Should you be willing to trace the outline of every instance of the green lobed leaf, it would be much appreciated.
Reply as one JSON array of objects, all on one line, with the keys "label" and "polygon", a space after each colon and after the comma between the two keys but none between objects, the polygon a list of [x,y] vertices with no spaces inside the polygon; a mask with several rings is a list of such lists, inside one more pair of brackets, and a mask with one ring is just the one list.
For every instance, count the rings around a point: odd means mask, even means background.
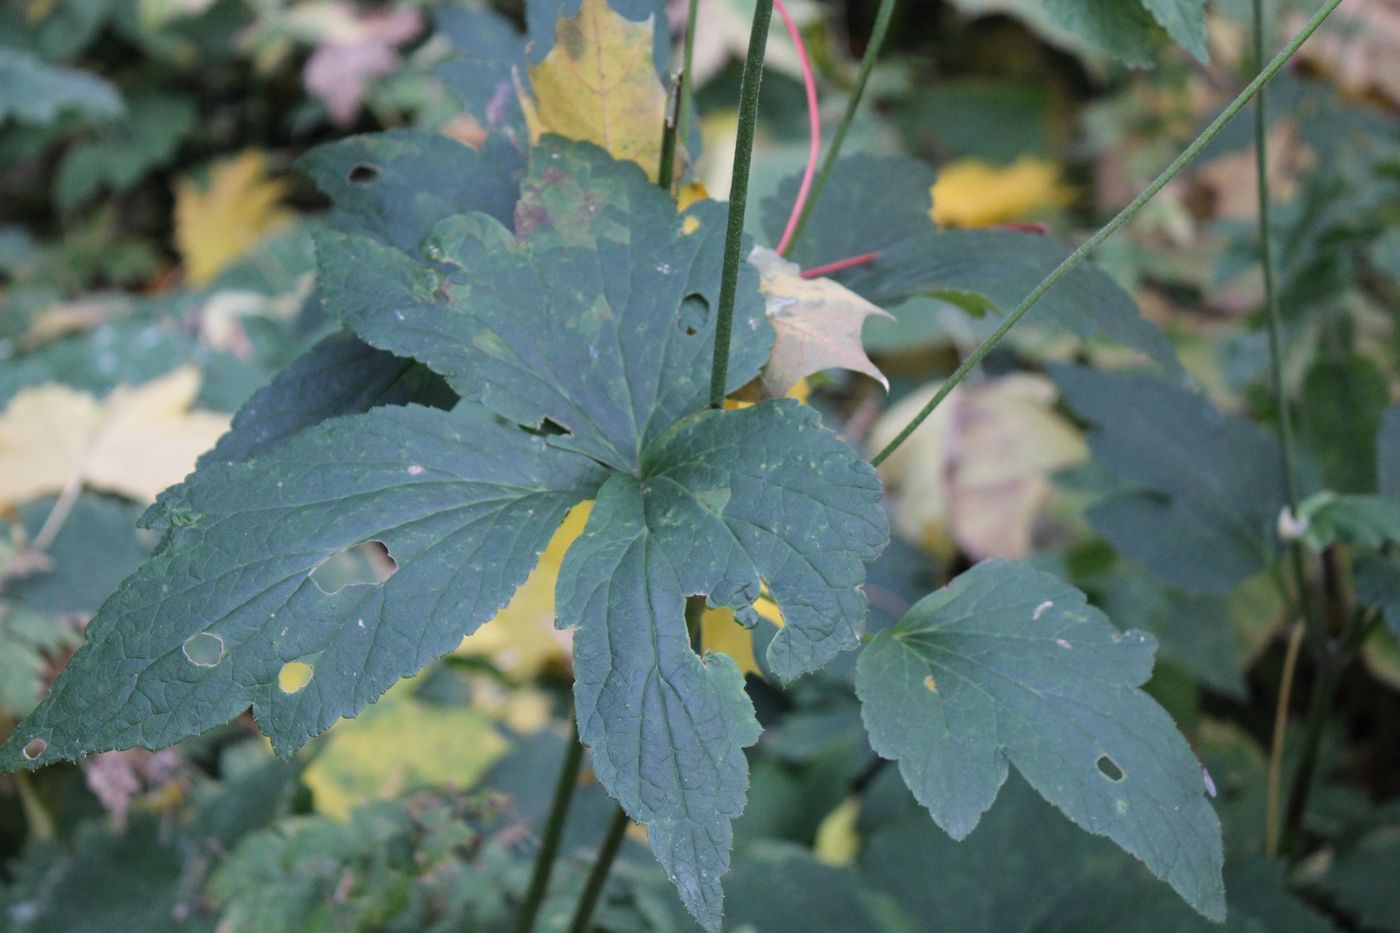
[{"label": "green lobed leaf", "polygon": [[[934,172],[917,159],[860,154],[839,160],[811,218],[806,232],[789,257],[806,268],[872,252],[880,254],[872,263],[835,274],[831,277],[879,306],[889,307],[919,295],[932,295],[954,303],[975,314],[1010,312],[1071,252],[1050,237],[1002,229],[939,231],[929,215]],[[1172,344],[1156,325],[1142,317],[1133,299],[1099,269],[1087,264],[1072,271],[1031,310],[1027,320],[1069,331],[1082,339],[1105,338],[1140,351],[1171,374],[1182,372]],[[763,202],[765,231],[776,241],[797,191],[799,178],[794,175],[783,182],[776,196]],[[872,319],[865,329],[874,336],[897,325]]]},{"label": "green lobed leaf", "polygon": [[1370,359],[1355,354],[1339,359],[1325,359],[1312,364],[1304,379],[1298,426],[1300,439],[1319,460],[1327,487],[1341,493],[1369,493],[1377,488],[1377,463],[1373,453],[1389,397],[1386,379]]},{"label": "green lobed leaf", "polygon": [[[363,236],[328,231],[318,238],[324,306],[371,345],[422,361],[444,376],[456,391],[515,423],[562,428],[550,441],[628,473],[638,468],[643,449],[679,419],[703,406],[708,393],[726,214],[723,205],[703,200],[679,214],[669,197],[632,164],[616,162],[598,147],[551,138],[534,153],[516,212],[516,234],[481,213],[447,219],[434,230],[422,256],[413,256]],[[730,389],[748,382],[766,361],[772,338],[755,270],[745,264],[741,276],[730,362]],[[686,222],[698,224],[690,234],[682,231]]]},{"label": "green lobed leaf", "polygon": [[873,748],[884,757],[898,759],[904,780],[940,826],[958,840],[969,834],[996,797],[1012,763],[1031,786],[1085,830],[1111,839],[1177,890],[1186,902],[1212,920],[1224,919],[1221,826],[1206,798],[1200,764],[1166,713],[1139,688],[1150,676],[1155,640],[1140,631],[1118,632],[1076,589],[1023,563],[997,561],[980,564],[914,606],[894,628],[881,632],[859,657],[856,685]]},{"label": "green lobed leaf", "polygon": [[350,334],[342,333],[327,337],[297,359],[268,385],[253,395],[236,414],[228,432],[200,460],[200,464],[246,460],[277,447],[302,430],[332,417],[362,413],[381,405],[420,404],[449,410],[458,399],[440,378],[420,364],[371,347]]},{"label": "green lobed leaf", "polygon": [[154,170],[171,164],[181,143],[195,125],[197,112],[193,98],[155,93],[132,98],[124,119],[113,127],[104,127],[95,138],[69,146],[64,152],[54,184],[54,201],[60,211],[69,211],[86,199],[104,189],[126,192]]},{"label": "green lobed leaf", "polygon": [[28,51],[0,46],[0,124],[12,120],[22,123],[41,126],[54,122],[63,112],[76,111],[95,119],[115,118],[123,114],[124,106],[121,97],[112,85],[88,72],[51,63]]},{"label": "green lobed leaf", "polygon": [[1157,22],[1181,45],[1200,61],[1204,63],[1209,59],[1207,44],[1206,0],[1141,0],[1142,4]]},{"label": "green lobed leaf", "polygon": [[1310,497],[1299,505],[1298,518],[1307,524],[1301,538],[1312,550],[1320,552],[1336,541],[1375,550],[1389,544],[1400,542],[1400,499],[1376,495],[1339,495],[1325,490]]},{"label": "green lobed leaf", "polygon": [[[1162,44],[1162,29],[1144,7],[1141,0],[1045,0],[1045,5],[1052,18],[1059,26],[1085,38],[1127,64],[1136,67],[1150,67]],[[1172,4],[1180,4],[1184,0],[1153,0],[1154,4],[1165,9]]]},{"label": "green lobed leaf", "polygon": [[1098,372],[1084,368],[1054,365],[1049,369],[1070,409],[1093,426],[1088,437],[1094,460],[1126,487],[1101,500],[1088,510],[1089,521],[1120,553],[1147,566],[1161,580],[1195,594],[1223,592],[1265,568],[1278,550],[1274,528],[1285,498],[1279,448],[1276,440],[1247,419],[1218,412],[1203,396],[1145,374]]},{"label": "green lobed leaf", "polygon": [[581,738],[592,749],[598,778],[634,819],[647,824],[649,843],[689,910],[708,929],[718,929],[722,907],[720,879],[728,867],[732,819],[742,811],[749,770],[741,749],[758,740],[759,728],[738,667],[724,654],[695,655],[684,619],[685,598],[699,593],[755,622],[752,606],[763,582],[784,614],[785,627],[768,649],[769,664],[785,678],[813,669],[857,642],[864,615],[864,562],[875,558],[889,536],[877,476],[852,448],[821,427],[815,411],[785,399],[731,412],[703,411],[681,422],[647,450],[639,477],[616,473],[601,488],[585,531],[565,557],[557,588],[558,626],[574,628],[575,699]]},{"label": "green lobed leaf", "polygon": [[520,142],[528,138],[523,116],[512,78],[513,70],[523,75],[525,39],[511,20],[494,10],[456,5],[440,5],[432,11],[437,32],[451,43],[454,54],[436,67],[435,72],[463,106],[463,111],[488,130],[502,132],[509,138]]},{"label": "green lobed leaf", "polygon": [[[601,470],[473,407],[447,412],[408,406],[332,420],[249,462],[209,465],[163,495],[149,517],[167,532],[158,553],[109,598],[87,629],[87,639],[44,701],[0,750],[0,769],[32,767],[97,751],[132,746],[161,747],[228,721],[250,707],[276,749],[285,755],[341,717],[354,714],[396,682],[452,648],[504,606],[572,505],[590,495],[601,480]],[[381,541],[398,570],[381,585],[355,584],[327,594],[310,574],[339,551],[367,541]],[[303,690],[287,694],[278,685],[284,664],[309,664],[313,676]]]}]

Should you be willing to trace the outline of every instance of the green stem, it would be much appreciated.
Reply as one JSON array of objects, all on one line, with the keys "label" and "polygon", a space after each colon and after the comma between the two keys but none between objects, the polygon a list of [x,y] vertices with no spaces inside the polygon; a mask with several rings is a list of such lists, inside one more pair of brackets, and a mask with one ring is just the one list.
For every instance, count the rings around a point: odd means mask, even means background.
[{"label": "green stem", "polygon": [[56,838],[56,830],[52,816],[45,807],[33,787],[29,773],[24,771],[17,771],[13,776],[20,800],[22,810],[27,821],[30,837],[37,841],[49,841]]},{"label": "green stem", "polygon": [[579,738],[576,718],[574,718],[569,744],[558,775],[553,799],[525,901],[516,929],[520,933],[529,933],[534,927],[539,910],[542,905],[559,848],[572,798],[577,785],[583,757],[583,748]]},{"label": "green stem", "polygon": [[873,68],[881,52],[893,16],[896,0],[882,0],[861,62],[855,83],[848,98],[845,110],[832,138],[830,145],[812,185],[788,243],[788,253],[793,251],[831,174],[861,101]]},{"label": "green stem", "polygon": [[570,927],[571,933],[587,933],[593,913],[606,885],[614,861],[630,821],[622,808],[618,807],[609,826],[597,859],[587,880],[584,891],[577,905]]},{"label": "green stem", "polygon": [[750,40],[741,82],[739,119],[729,204],[722,279],[717,319],[709,407],[722,408],[726,392],[728,361],[739,274],[743,258],[741,254],[750,171],[764,61],[765,48],[773,9],[773,0],[757,0]]},{"label": "green stem", "polygon": [[949,394],[1032,307],[1063,278],[1079,266],[1100,246],[1130,220],[1187,166],[1279,71],[1343,0],[1328,0],[1289,43],[1188,147],[1154,181],[1114,218],[1071,254],[1044,279],[961,364],[920,412],[871,462],[877,466],[901,446]]},{"label": "green stem", "polygon": [[683,72],[674,76],[671,87],[668,109],[665,119],[658,176],[658,185],[670,194],[674,186],[674,173],[678,136],[678,116],[685,77]]},{"label": "green stem", "polygon": [[1316,771],[1322,740],[1347,660],[1339,646],[1332,646],[1321,659],[1319,676],[1315,684],[1298,763],[1294,772],[1283,823],[1282,852],[1295,856],[1302,838],[1303,819]]},{"label": "green stem", "polygon": [[698,16],[699,0],[689,0],[687,19],[684,39],[681,78],[682,94],[677,122],[677,135],[680,146],[687,146],[690,116],[694,109],[693,90],[693,62]]}]

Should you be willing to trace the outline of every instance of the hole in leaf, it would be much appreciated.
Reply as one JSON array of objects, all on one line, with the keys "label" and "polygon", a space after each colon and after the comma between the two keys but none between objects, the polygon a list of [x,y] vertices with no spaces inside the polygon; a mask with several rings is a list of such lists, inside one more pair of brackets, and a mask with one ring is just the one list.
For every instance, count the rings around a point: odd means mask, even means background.
[{"label": "hole in leaf", "polygon": [[359,163],[352,167],[348,174],[347,179],[350,184],[361,186],[373,183],[379,176],[379,167],[366,163]]},{"label": "hole in leaf", "polygon": [[706,327],[710,316],[710,307],[708,302],[701,294],[693,293],[684,297],[681,304],[676,325],[682,333],[688,336],[694,336]]},{"label": "hole in leaf", "polygon": [[381,585],[397,571],[397,565],[384,544],[376,540],[370,540],[337,551],[313,568],[310,574],[312,581],[324,594],[333,595],[349,586],[362,585]]},{"label": "hole in leaf", "polygon": [[279,689],[284,693],[289,695],[298,693],[308,685],[314,676],[314,669],[311,665],[298,661],[285,663],[279,672],[278,679]]},{"label": "hole in leaf", "polygon": [[217,666],[223,658],[225,649],[224,640],[219,636],[205,631],[192,636],[183,643],[182,650],[186,658],[195,666],[209,668]]},{"label": "hole in leaf", "polygon": [[1125,772],[1121,768],[1109,755],[1101,755],[1097,760],[1096,764],[1098,769],[1101,774],[1110,780],[1116,782],[1122,781],[1126,776]]},{"label": "hole in leaf", "polygon": [[35,738],[26,744],[22,750],[22,755],[26,760],[33,761],[39,758],[48,749],[48,742],[40,738]]}]

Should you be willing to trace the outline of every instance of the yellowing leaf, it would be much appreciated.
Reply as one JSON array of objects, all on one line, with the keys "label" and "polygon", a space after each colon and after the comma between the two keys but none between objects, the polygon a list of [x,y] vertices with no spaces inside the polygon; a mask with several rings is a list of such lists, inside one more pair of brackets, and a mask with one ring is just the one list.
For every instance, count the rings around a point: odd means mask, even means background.
[{"label": "yellowing leaf", "polygon": [[211,169],[208,187],[202,189],[187,177],[175,183],[175,238],[177,248],[184,260],[188,282],[196,285],[207,283],[226,267],[244,255],[269,233],[290,221],[292,214],[279,205],[287,191],[287,183],[266,178],[266,161],[263,152],[251,150],[216,163]]},{"label": "yellowing leaf", "polygon": [[854,864],[860,848],[860,838],[857,831],[857,823],[860,812],[859,798],[849,797],[832,810],[819,824],[815,838],[814,853],[817,859],[827,864],[838,866],[848,866]]},{"label": "yellowing leaf", "polygon": [[1030,157],[1023,157],[1008,167],[998,168],[976,160],[963,160],[944,166],[931,190],[933,201],[931,216],[941,226],[970,227],[987,227],[1027,218],[1048,210],[1064,206],[1072,200],[1073,190],[1062,183],[1059,168],[1052,163]]},{"label": "yellowing leaf", "polygon": [[[1054,412],[1055,389],[1049,379],[1018,373],[971,387],[960,385],[881,468],[888,488],[899,493],[901,506],[895,512],[895,529],[907,538],[938,550],[945,534],[976,561],[996,557],[1019,559],[1030,556],[1034,523],[1054,489],[1049,476],[1059,469],[1087,459],[1087,447],[1076,429]],[[879,451],[928,402],[939,386],[931,384],[910,394],[882,416],[871,431],[870,448]]]},{"label": "yellowing leaf", "polygon": [[763,675],[758,666],[753,646],[752,632],[737,623],[730,609],[706,609],[701,618],[701,642],[704,650],[718,652],[728,655],[737,665],[743,674]]},{"label": "yellowing leaf", "polygon": [[748,261],[759,270],[767,315],[775,330],[775,340],[769,361],[762,375],[763,386],[771,396],[781,397],[808,375],[827,369],[838,368],[861,372],[874,378],[888,389],[888,381],[865,353],[861,339],[861,329],[865,318],[872,316],[891,317],[888,313],[830,279],[803,279],[796,263],[788,262],[772,250],[757,246],[750,254]]},{"label": "yellowing leaf", "polygon": [[619,159],[631,160],[641,166],[654,181],[658,174],[667,96],[653,64],[653,25],[651,17],[634,23],[613,10],[606,0],[583,0],[576,17],[558,21],[556,44],[541,63],[528,69],[534,97],[516,85],[533,143],[547,132],[597,144]]},{"label": "yellowing leaf", "polygon": [[339,722],[329,737],[327,747],[311,762],[304,775],[305,784],[313,791],[316,811],[334,818],[346,819],[355,807],[366,800],[395,798],[412,789],[449,785],[461,788],[471,788],[508,747],[485,714],[470,707],[440,705],[423,702],[413,695],[415,681],[403,681],[388,692],[382,699],[366,708],[357,718]]},{"label": "yellowing leaf", "polygon": [[19,391],[0,415],[0,508],[58,493],[71,481],[140,501],[152,501],[158,492],[186,477],[199,454],[211,447],[228,426],[228,416],[189,409],[198,392],[201,377],[194,367],[185,367],[138,387],[117,387],[104,402],[87,393],[59,384],[46,384]]},{"label": "yellowing leaf", "polygon": [[555,588],[563,555],[582,532],[592,508],[591,499],[574,507],[554,535],[533,571],[516,591],[510,602],[492,621],[464,639],[457,652],[464,655],[489,658],[500,670],[523,680],[532,678],[550,664],[567,664],[571,647],[571,633],[555,628]]}]

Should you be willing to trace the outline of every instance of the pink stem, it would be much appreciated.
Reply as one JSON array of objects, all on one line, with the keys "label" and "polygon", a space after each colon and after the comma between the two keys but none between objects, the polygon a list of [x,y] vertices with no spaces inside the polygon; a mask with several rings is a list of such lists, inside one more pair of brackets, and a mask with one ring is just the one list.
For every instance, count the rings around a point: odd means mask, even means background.
[{"label": "pink stem", "polygon": [[810,268],[801,272],[800,277],[806,279],[819,278],[842,271],[846,269],[874,262],[879,256],[879,252],[870,252]]},{"label": "pink stem", "polygon": [[774,0],[774,7],[783,21],[795,46],[802,70],[809,114],[810,133],[808,160],[797,196],[784,232],[776,251],[781,255],[785,255],[808,197],[818,164],[821,146],[821,129],[817,87],[809,56],[800,32],[782,0]]}]

